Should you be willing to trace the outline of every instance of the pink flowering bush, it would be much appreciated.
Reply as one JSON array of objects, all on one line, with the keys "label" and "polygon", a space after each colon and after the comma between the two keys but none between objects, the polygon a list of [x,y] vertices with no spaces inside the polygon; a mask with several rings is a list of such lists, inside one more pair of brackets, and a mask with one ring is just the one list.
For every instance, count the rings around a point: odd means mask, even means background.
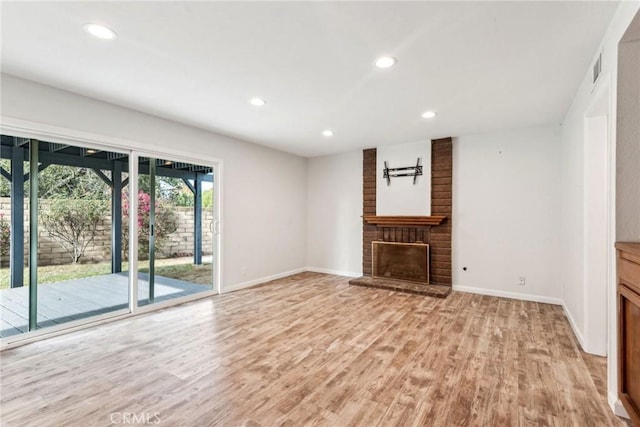
[{"label": "pink flowering bush", "polygon": [[[151,205],[151,198],[149,194],[141,190],[138,193],[138,228],[139,232],[138,239],[138,253],[140,258],[147,258],[149,251],[150,217]],[[155,219],[155,242],[156,250],[158,250],[166,240],[169,235],[177,230],[177,216],[171,209],[171,205],[166,205],[164,202],[156,200]],[[130,207],[128,194],[124,192],[122,209],[123,215],[123,240],[124,258],[127,259],[128,253],[128,226]]]}]

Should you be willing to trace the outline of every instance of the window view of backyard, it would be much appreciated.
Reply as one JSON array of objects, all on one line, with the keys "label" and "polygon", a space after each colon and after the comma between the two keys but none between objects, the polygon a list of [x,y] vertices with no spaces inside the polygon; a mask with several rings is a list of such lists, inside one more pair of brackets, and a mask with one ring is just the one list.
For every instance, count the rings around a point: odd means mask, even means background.
[{"label": "window view of backyard", "polygon": [[[29,152],[33,141],[3,135],[0,186],[0,336],[12,335],[34,329],[29,320],[36,316],[37,328],[61,323],[128,307],[129,302],[128,275],[128,254],[130,203],[128,168],[128,155],[124,154],[44,142],[35,142],[38,153]],[[213,289],[212,253],[213,249],[213,180],[211,168],[165,160],[140,158],[137,197],[138,250],[138,291],[140,304],[165,300]],[[37,254],[29,254],[30,184],[37,187]],[[29,294],[30,260],[37,266],[37,313],[29,311],[35,298]],[[37,156],[37,181],[33,184],[29,174],[30,156]]]}]

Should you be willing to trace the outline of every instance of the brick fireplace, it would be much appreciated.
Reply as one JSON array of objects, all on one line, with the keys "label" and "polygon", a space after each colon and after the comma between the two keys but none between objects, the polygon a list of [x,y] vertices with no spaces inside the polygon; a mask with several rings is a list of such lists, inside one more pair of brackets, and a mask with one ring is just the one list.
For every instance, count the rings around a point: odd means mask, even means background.
[{"label": "brick fireplace", "polygon": [[[417,285],[427,288],[442,290],[446,294],[450,293],[451,283],[451,226],[452,204],[452,138],[432,140],[431,149],[431,216],[376,216],[376,181],[377,149],[363,150],[363,278],[354,279],[352,284],[374,283],[381,285],[380,279],[373,280],[373,255],[372,242],[379,242],[425,244],[429,246],[428,269],[429,284],[424,283]],[[411,284],[410,289],[423,290]],[[392,287],[397,288],[400,284],[394,282]],[[374,286],[388,288],[389,286]]]}]

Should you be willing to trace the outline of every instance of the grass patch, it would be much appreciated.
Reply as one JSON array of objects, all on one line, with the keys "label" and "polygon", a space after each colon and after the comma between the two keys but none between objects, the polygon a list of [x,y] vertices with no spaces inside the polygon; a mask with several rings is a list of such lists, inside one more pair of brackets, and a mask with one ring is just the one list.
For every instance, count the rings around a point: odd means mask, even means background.
[{"label": "grass patch", "polygon": [[[212,264],[194,265],[183,258],[171,258],[169,259],[156,260],[156,275],[167,277],[204,285],[211,285],[212,281]],[[72,264],[52,266],[43,266],[38,268],[38,285],[101,275],[111,274],[111,263],[97,263],[95,264]],[[0,289],[6,289],[10,287],[10,272],[9,268],[2,268],[0,271]],[[140,272],[149,273],[149,261],[139,261],[138,267]],[[28,282],[29,273],[27,268],[24,269],[24,279]],[[123,263],[122,270],[127,272],[128,268],[128,263]]]},{"label": "grass patch", "polygon": [[[182,264],[159,266],[156,263],[156,275],[172,278],[198,284],[207,285],[212,285],[212,265],[210,264],[197,265],[189,264]],[[139,272],[148,273],[149,269],[148,267],[144,268],[139,268]]]}]

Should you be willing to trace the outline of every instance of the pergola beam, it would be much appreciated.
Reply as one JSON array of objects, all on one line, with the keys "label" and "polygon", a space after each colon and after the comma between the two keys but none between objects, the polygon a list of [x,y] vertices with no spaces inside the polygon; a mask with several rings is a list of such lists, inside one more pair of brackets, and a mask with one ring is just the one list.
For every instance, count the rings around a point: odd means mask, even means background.
[{"label": "pergola beam", "polygon": [[1,175],[6,179],[9,181],[13,180],[12,179],[11,175],[8,171],[1,167],[0,168],[0,175]]},{"label": "pergola beam", "polygon": [[128,157],[128,154],[122,153],[111,152],[107,152],[107,159],[110,160],[115,160]]},{"label": "pergola beam", "polygon": [[[173,178],[194,180],[196,173],[194,172],[177,169],[162,167],[155,167],[156,172],[156,176],[170,177]],[[139,167],[139,174],[149,174],[149,165],[140,164]],[[212,177],[209,177],[209,179],[203,179],[203,181],[213,182]]]},{"label": "pergola beam", "polygon": [[196,191],[195,187],[191,184],[189,180],[183,178],[182,180],[186,186],[190,189],[190,190],[195,196]]},{"label": "pergola beam", "polygon": [[[113,162],[118,162],[122,163],[122,170],[128,170],[128,161],[122,160],[117,160],[103,159],[95,157],[86,157],[58,152],[40,151],[39,156],[40,163],[70,166],[104,170],[111,170]],[[179,169],[174,164],[169,167],[156,167],[156,176],[168,177],[182,179],[194,180],[196,172],[187,170]],[[11,158],[12,147],[4,146],[1,147],[1,158]],[[149,164],[139,164],[139,174],[149,174]],[[213,182],[213,178],[209,173],[203,176],[203,182]]]},{"label": "pergola beam", "polygon": [[3,158],[11,159],[13,154],[12,154],[15,147],[13,146],[3,145],[1,146],[0,147],[0,157]]},{"label": "pergola beam", "polygon": [[21,147],[29,143],[30,141],[30,139],[28,138],[14,137],[14,145],[17,147]]},{"label": "pergola beam", "polygon": [[112,161],[106,159],[102,159],[94,157],[84,157],[76,155],[54,152],[45,152],[40,152],[40,161],[46,162],[52,164],[86,168],[110,170],[111,168]]},{"label": "pergola beam", "polygon": [[[113,180],[113,181],[106,176],[100,169],[92,169],[97,176],[107,185],[111,188],[113,188],[115,180]],[[118,179],[119,182],[122,179]],[[114,167],[115,165],[116,161],[115,163],[114,161]],[[121,163],[120,165],[119,163],[120,167],[121,169]]]},{"label": "pergola beam", "polygon": [[51,143],[50,141],[49,146],[49,151],[52,152],[56,152],[62,150],[63,150],[69,147],[69,145],[57,143]]}]

